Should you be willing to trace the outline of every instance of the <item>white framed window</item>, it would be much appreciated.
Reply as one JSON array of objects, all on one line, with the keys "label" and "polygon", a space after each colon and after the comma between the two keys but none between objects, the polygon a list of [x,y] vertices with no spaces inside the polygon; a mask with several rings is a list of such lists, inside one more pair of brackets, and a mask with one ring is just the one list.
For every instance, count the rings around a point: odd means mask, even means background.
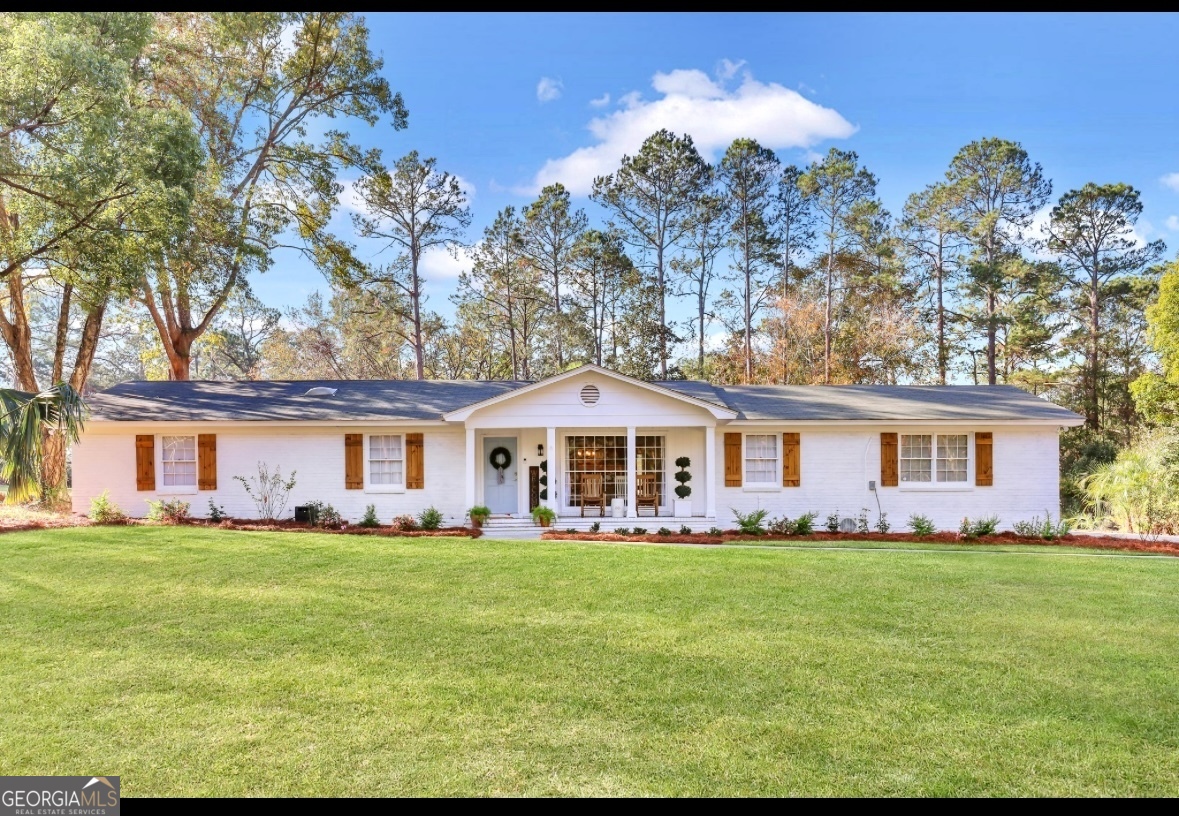
[{"label": "white framed window", "polygon": [[900,454],[899,461],[900,481],[904,483],[932,481],[932,435],[902,434],[900,438]]},{"label": "white framed window", "polygon": [[745,485],[753,487],[780,486],[779,473],[779,434],[746,434],[744,438],[745,448],[744,456],[745,476]]},{"label": "white framed window", "polygon": [[368,435],[368,485],[378,489],[397,489],[404,488],[404,440],[402,434],[388,434],[384,435]]},{"label": "white framed window", "polygon": [[901,485],[966,485],[968,481],[969,445],[968,433],[956,434],[900,434],[899,477]]},{"label": "white framed window", "polygon": [[938,483],[967,483],[968,465],[968,436],[964,434],[937,434],[937,460],[936,473]]},{"label": "white framed window", "polygon": [[195,436],[161,436],[161,461],[162,487],[197,488],[197,441]]}]

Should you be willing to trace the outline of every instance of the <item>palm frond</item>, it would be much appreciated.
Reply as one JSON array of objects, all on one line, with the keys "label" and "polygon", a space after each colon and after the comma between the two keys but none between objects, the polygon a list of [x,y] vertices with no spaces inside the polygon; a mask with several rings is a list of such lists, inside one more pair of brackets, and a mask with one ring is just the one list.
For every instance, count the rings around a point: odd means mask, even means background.
[{"label": "palm frond", "polygon": [[64,434],[70,442],[77,442],[84,425],[85,403],[80,394],[67,384],[59,383],[37,394],[11,389],[0,389],[0,456],[3,460],[0,474],[8,483],[7,502],[11,504],[28,501],[38,496],[41,471],[43,431]]}]

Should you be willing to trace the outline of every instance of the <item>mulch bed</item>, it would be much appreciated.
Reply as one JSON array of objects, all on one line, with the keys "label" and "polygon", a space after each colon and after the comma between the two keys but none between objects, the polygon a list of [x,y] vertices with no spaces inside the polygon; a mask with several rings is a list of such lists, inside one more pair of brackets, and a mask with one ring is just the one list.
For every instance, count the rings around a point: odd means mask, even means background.
[{"label": "mulch bed", "polygon": [[393,537],[467,537],[478,538],[481,532],[468,527],[451,527],[434,530],[412,530],[406,531],[389,526],[381,526],[368,528],[350,524],[340,528],[325,528],[313,527],[304,522],[298,522],[291,520],[280,520],[266,523],[255,520],[235,519],[226,519],[217,524],[201,520],[189,521],[188,525],[245,531],[291,532],[306,532],[349,535],[363,535]]},{"label": "mulch bed", "polygon": [[[312,527],[305,523],[286,520],[267,522],[245,519],[225,519],[218,523],[196,518],[176,525],[143,519],[126,519],[106,526],[187,526],[245,531],[278,532],[295,532],[396,537],[480,537],[481,531],[466,527],[451,527],[434,530],[417,530],[405,531],[389,526],[366,528],[354,525],[333,529]],[[10,524],[0,523],[0,533],[6,533],[55,528],[90,526],[96,523],[83,515],[63,515],[59,518]]]},{"label": "mulch bed", "polygon": [[1070,535],[1050,541],[1019,536],[1013,532],[1005,532],[973,539],[963,539],[953,532],[941,532],[922,537],[906,533],[866,534],[820,533],[804,536],[759,536],[743,534],[730,530],[717,537],[706,533],[662,535],[655,534],[633,535],[621,535],[616,533],[564,532],[550,529],[540,536],[546,540],[567,540],[720,545],[729,543],[810,542],[894,542],[978,545],[1012,544],[1118,550],[1179,556],[1179,544],[1169,542],[1147,541],[1106,536]]}]

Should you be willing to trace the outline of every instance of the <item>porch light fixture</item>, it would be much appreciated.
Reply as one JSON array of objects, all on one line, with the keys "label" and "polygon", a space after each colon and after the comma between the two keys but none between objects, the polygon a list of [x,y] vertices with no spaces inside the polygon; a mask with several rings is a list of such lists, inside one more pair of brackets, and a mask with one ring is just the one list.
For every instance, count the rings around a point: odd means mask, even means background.
[{"label": "porch light fixture", "polygon": [[538,457],[543,457],[544,453],[544,444],[537,444],[537,453]]}]

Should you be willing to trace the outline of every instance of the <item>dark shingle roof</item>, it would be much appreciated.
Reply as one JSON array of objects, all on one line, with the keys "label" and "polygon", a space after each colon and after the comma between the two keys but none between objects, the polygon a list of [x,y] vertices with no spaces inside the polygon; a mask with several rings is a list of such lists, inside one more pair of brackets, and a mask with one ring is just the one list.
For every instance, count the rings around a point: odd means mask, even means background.
[{"label": "dark shingle roof", "polygon": [[[423,381],[401,380],[346,380],[342,381],[247,381],[225,382],[203,381],[139,381],[119,384],[88,399],[92,419],[122,421],[147,420],[184,421],[207,420],[439,420],[442,413],[510,391],[528,383],[515,381]],[[308,390],[317,387],[337,388],[335,396],[304,396]]]},{"label": "dark shingle roof", "polygon": [[724,403],[739,412],[742,419],[759,420],[839,421],[856,420],[902,421],[909,420],[1054,420],[1070,423],[1078,419],[1077,414],[1013,386],[892,386],[870,385],[818,386],[725,386],[717,389]]},{"label": "dark shingle roof", "polygon": [[[521,388],[529,381],[463,381],[345,380],[337,381],[125,382],[88,398],[92,419],[108,421],[413,420],[438,420],[445,413]],[[800,421],[970,421],[1007,420],[1077,422],[1078,415],[1012,386],[716,386],[700,381],[662,381],[655,385],[738,411],[738,419]],[[318,387],[337,388],[335,396],[305,396],[309,389]]]}]

